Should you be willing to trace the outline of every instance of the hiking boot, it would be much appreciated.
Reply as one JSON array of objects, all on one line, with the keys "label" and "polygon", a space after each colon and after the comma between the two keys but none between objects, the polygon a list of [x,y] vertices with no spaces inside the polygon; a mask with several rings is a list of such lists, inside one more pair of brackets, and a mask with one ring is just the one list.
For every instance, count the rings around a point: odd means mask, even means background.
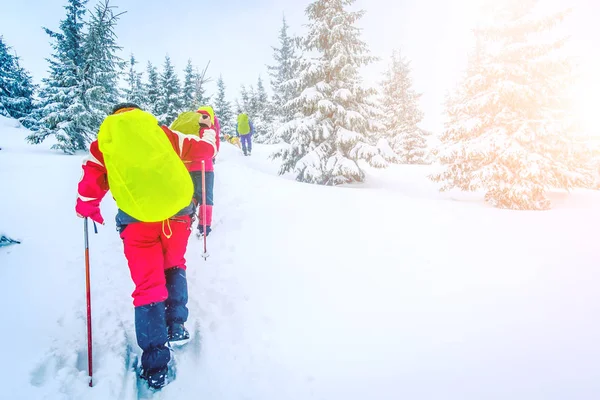
[{"label": "hiking boot", "polygon": [[167,381],[168,367],[164,367],[156,370],[146,370],[142,369],[140,376],[141,379],[145,380],[150,388],[157,390],[163,388],[168,383]]},{"label": "hiking boot", "polygon": [[[198,232],[199,236],[203,236],[204,230],[204,226],[201,224],[199,224],[198,227]],[[206,236],[208,236],[211,232],[212,230],[210,226],[208,224],[206,227]]]},{"label": "hiking boot", "polygon": [[189,332],[185,327],[183,323],[175,323],[168,327],[168,339],[170,343],[177,342],[182,342],[177,344],[185,344],[190,338]]}]

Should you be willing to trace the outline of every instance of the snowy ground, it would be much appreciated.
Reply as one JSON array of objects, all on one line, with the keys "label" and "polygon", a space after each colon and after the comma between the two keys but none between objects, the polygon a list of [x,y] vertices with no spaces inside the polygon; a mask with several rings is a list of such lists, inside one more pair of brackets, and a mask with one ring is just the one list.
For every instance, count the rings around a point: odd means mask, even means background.
[{"label": "snowy ground", "polygon": [[[319,187],[277,177],[277,167],[267,159],[271,147],[257,146],[251,159],[225,143],[216,165],[215,229],[209,238],[209,260],[201,260],[201,242],[191,238],[188,254],[190,285],[190,327],[199,326],[200,337],[178,356],[177,380],[162,391],[163,399],[317,399],[596,400],[600,398],[600,294],[598,290],[600,256],[597,251],[600,194],[587,191],[556,195],[556,208],[548,212],[518,212],[493,209],[482,203],[480,195],[440,194],[426,178],[430,166],[402,166],[371,173],[367,184],[341,188]],[[136,399],[136,385],[128,365],[136,354],[130,293],[133,289],[114,224],[115,205],[108,195],[101,208],[107,222],[91,240],[95,388],[87,388],[85,338],[85,298],[82,223],[73,213],[82,155],[67,156],[48,150],[50,144],[34,147],[21,142],[27,131],[15,128],[15,122],[0,118],[0,231],[23,243],[0,249],[0,275],[4,322],[0,331],[2,399]]]}]

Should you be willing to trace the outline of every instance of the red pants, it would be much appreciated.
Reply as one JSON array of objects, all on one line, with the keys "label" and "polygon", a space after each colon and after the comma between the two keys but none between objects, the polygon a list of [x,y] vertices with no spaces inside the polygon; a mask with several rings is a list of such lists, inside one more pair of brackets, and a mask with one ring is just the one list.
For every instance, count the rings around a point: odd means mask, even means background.
[{"label": "red pants", "polygon": [[127,225],[121,234],[124,245],[124,252],[127,259],[132,279],[136,287],[132,294],[134,307],[136,307],[166,300],[168,296],[164,270],[175,267],[186,269],[185,254],[189,237],[191,232],[191,221],[189,216],[181,216],[162,222],[151,223],[139,222]]}]

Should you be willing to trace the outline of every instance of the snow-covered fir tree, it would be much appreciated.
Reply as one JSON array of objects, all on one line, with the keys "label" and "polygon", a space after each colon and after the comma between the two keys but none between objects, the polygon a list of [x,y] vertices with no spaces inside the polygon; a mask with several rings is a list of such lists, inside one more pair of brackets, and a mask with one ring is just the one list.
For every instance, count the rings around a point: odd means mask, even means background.
[{"label": "snow-covered fir tree", "polygon": [[554,188],[568,189],[591,186],[591,174],[585,156],[584,143],[574,140],[575,132],[572,115],[572,105],[568,94],[571,83],[572,64],[561,51],[566,41],[551,36],[553,27],[566,17],[566,12],[542,17],[536,15],[537,0],[509,0],[492,5],[490,9],[490,22],[475,31],[478,46],[476,54],[471,58],[463,83],[449,100],[447,106],[448,122],[441,140],[443,144],[439,159],[445,170],[432,176],[433,181],[443,182],[442,190],[457,188],[467,191],[484,190],[486,200],[496,207],[514,209],[547,209],[551,206],[545,192]]},{"label": "snow-covered fir tree", "polygon": [[272,109],[272,105],[270,101],[266,90],[264,86],[262,78],[259,76],[257,84],[256,96],[257,102],[257,107],[256,112],[258,117],[262,119],[267,124],[273,121]]},{"label": "snow-covered fir tree", "polygon": [[241,85],[240,92],[240,101],[236,100],[237,112],[239,114],[245,112],[250,114],[252,110],[251,102],[250,99],[250,95],[248,91],[245,86],[246,85]]},{"label": "snow-covered fir tree", "polygon": [[33,96],[35,89],[31,75],[24,69],[20,65],[18,56],[12,54],[10,46],[6,45],[2,36],[0,36],[0,115],[17,119],[25,126],[31,129],[36,125],[31,116],[34,109]]},{"label": "snow-covered fir tree", "polygon": [[186,67],[184,70],[184,81],[181,96],[181,105],[183,110],[193,110],[195,105],[196,74],[190,58],[188,60]]},{"label": "snow-covered fir tree", "polygon": [[159,97],[157,118],[161,121],[162,124],[170,125],[177,117],[182,110],[182,105],[180,96],[181,92],[181,86],[178,77],[172,64],[169,56],[166,56],[162,74],[160,76],[160,97]]},{"label": "snow-covered fir tree", "polygon": [[272,110],[272,106],[265,88],[261,77],[259,75],[256,90],[251,86],[249,95],[250,101],[250,108],[249,115],[255,128],[255,132],[256,142],[261,143],[266,143],[271,142],[274,135]]},{"label": "snow-covered fir tree", "polygon": [[416,93],[412,86],[412,80],[410,76],[410,63],[402,58],[399,53],[395,52],[392,56],[390,65],[384,74],[384,79],[382,83],[382,106],[384,129],[382,139],[386,140],[393,152],[386,152],[382,154],[388,161],[409,164],[421,164],[426,163],[427,155],[427,138],[430,134],[419,127],[424,115],[417,104],[421,94]]},{"label": "snow-covered fir tree", "polygon": [[125,90],[125,99],[129,102],[131,102],[145,108],[146,104],[145,99],[144,86],[142,80],[143,73],[137,71],[136,66],[138,63],[133,54],[131,54],[129,64],[129,69],[127,77],[127,86]]},{"label": "snow-covered fir tree", "polygon": [[237,114],[242,113],[248,114],[250,121],[253,123],[255,130],[254,140],[259,143],[270,142],[270,139],[273,135],[273,129],[272,124],[273,120],[272,113],[272,107],[261,77],[259,76],[256,90],[252,84],[247,90],[245,84],[240,87],[240,101],[236,99],[236,108]]},{"label": "snow-covered fir tree", "polygon": [[253,85],[249,85],[248,94],[248,104],[245,112],[248,113],[249,117],[255,119],[258,112],[258,108],[259,108],[256,92]]},{"label": "snow-covered fir tree", "polygon": [[217,94],[214,103],[214,109],[215,113],[219,119],[222,133],[235,134],[236,119],[230,102],[226,100],[226,87],[222,76],[219,76],[217,83]]},{"label": "snow-covered fir tree", "polygon": [[387,166],[386,162],[375,145],[376,137],[381,128],[374,120],[375,107],[370,98],[377,92],[362,87],[358,69],[372,62],[374,58],[369,55],[367,45],[360,39],[360,30],[355,24],[364,15],[364,11],[348,11],[354,0],[317,0],[310,4],[306,11],[310,21],[308,36],[302,40],[304,53],[317,53],[316,58],[310,59],[301,70],[297,83],[302,93],[289,103],[300,111],[295,118],[280,129],[280,136],[289,137],[289,146],[275,153],[273,157],[282,159],[280,173],[293,172],[298,181],[329,185],[364,181],[365,173],[357,162],[362,160],[376,167]]},{"label": "snow-covered fir tree", "polygon": [[119,88],[119,78],[126,64],[116,53],[122,49],[116,43],[117,36],[115,32],[116,25],[122,13],[115,14],[116,7],[110,5],[110,0],[105,0],[96,5],[87,24],[87,31],[84,41],[84,67],[81,76],[85,92],[83,93],[84,103],[84,111],[89,119],[89,130],[96,133],[102,122],[114,105],[120,102],[121,96]]},{"label": "snow-covered fir tree", "polygon": [[40,95],[40,106],[39,111],[40,127],[27,138],[33,144],[41,143],[49,136],[54,135],[59,142],[52,147],[69,153],[86,148],[95,135],[89,128],[89,117],[85,115],[84,93],[86,89],[81,78],[85,65],[83,19],[86,12],[85,5],[88,0],[69,0],[66,6],[67,14],[59,26],[61,32],[55,32],[45,27],[45,31],[53,41],[52,45],[54,52],[48,61],[50,65],[49,77],[44,79]]},{"label": "snow-covered fir tree", "polygon": [[273,93],[273,115],[279,122],[283,123],[291,121],[294,115],[294,111],[291,107],[286,105],[298,95],[296,88],[292,83],[296,79],[299,72],[300,65],[299,58],[296,53],[297,48],[294,39],[288,35],[288,25],[284,16],[282,26],[279,36],[279,47],[273,47],[275,64],[268,67],[269,73],[271,77],[271,86]]},{"label": "snow-covered fir tree", "polygon": [[160,106],[161,90],[160,76],[158,72],[156,67],[149,61],[147,64],[147,81],[144,85],[145,107],[146,110],[156,116],[159,115]]},{"label": "snow-covered fir tree", "polygon": [[210,78],[206,77],[206,73],[208,68],[208,64],[201,73],[197,68],[195,71],[194,80],[195,84],[194,93],[194,108],[196,109],[201,106],[210,104],[210,96],[207,96],[206,93],[205,84],[209,82]]},{"label": "snow-covered fir tree", "polygon": [[[27,138],[31,143],[41,143],[47,136],[54,135],[58,143],[52,147],[68,153],[86,149],[91,141],[95,139],[100,124],[113,105],[119,101],[120,95],[118,87],[119,74],[124,66],[122,61],[116,54],[120,49],[116,43],[115,27],[120,15],[114,13],[115,7],[111,6],[109,0],[99,3],[94,9],[87,24],[83,20],[86,1],[70,0],[66,7],[67,15],[60,25],[61,32],[46,31],[54,41],[53,46],[55,51],[50,60],[50,76],[44,80],[44,86],[40,95],[40,128]],[[83,29],[85,24],[87,31]]]}]

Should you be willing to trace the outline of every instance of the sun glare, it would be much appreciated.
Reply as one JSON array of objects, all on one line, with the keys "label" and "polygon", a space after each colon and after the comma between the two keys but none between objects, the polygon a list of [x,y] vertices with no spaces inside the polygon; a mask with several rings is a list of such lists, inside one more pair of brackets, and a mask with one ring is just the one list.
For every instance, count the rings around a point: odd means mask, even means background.
[{"label": "sun glare", "polygon": [[582,127],[584,135],[600,136],[600,130],[598,127],[598,105],[597,94],[600,90],[600,79],[597,75],[590,72],[583,74],[579,82],[575,85],[573,93],[574,97],[574,107],[575,115]]}]

